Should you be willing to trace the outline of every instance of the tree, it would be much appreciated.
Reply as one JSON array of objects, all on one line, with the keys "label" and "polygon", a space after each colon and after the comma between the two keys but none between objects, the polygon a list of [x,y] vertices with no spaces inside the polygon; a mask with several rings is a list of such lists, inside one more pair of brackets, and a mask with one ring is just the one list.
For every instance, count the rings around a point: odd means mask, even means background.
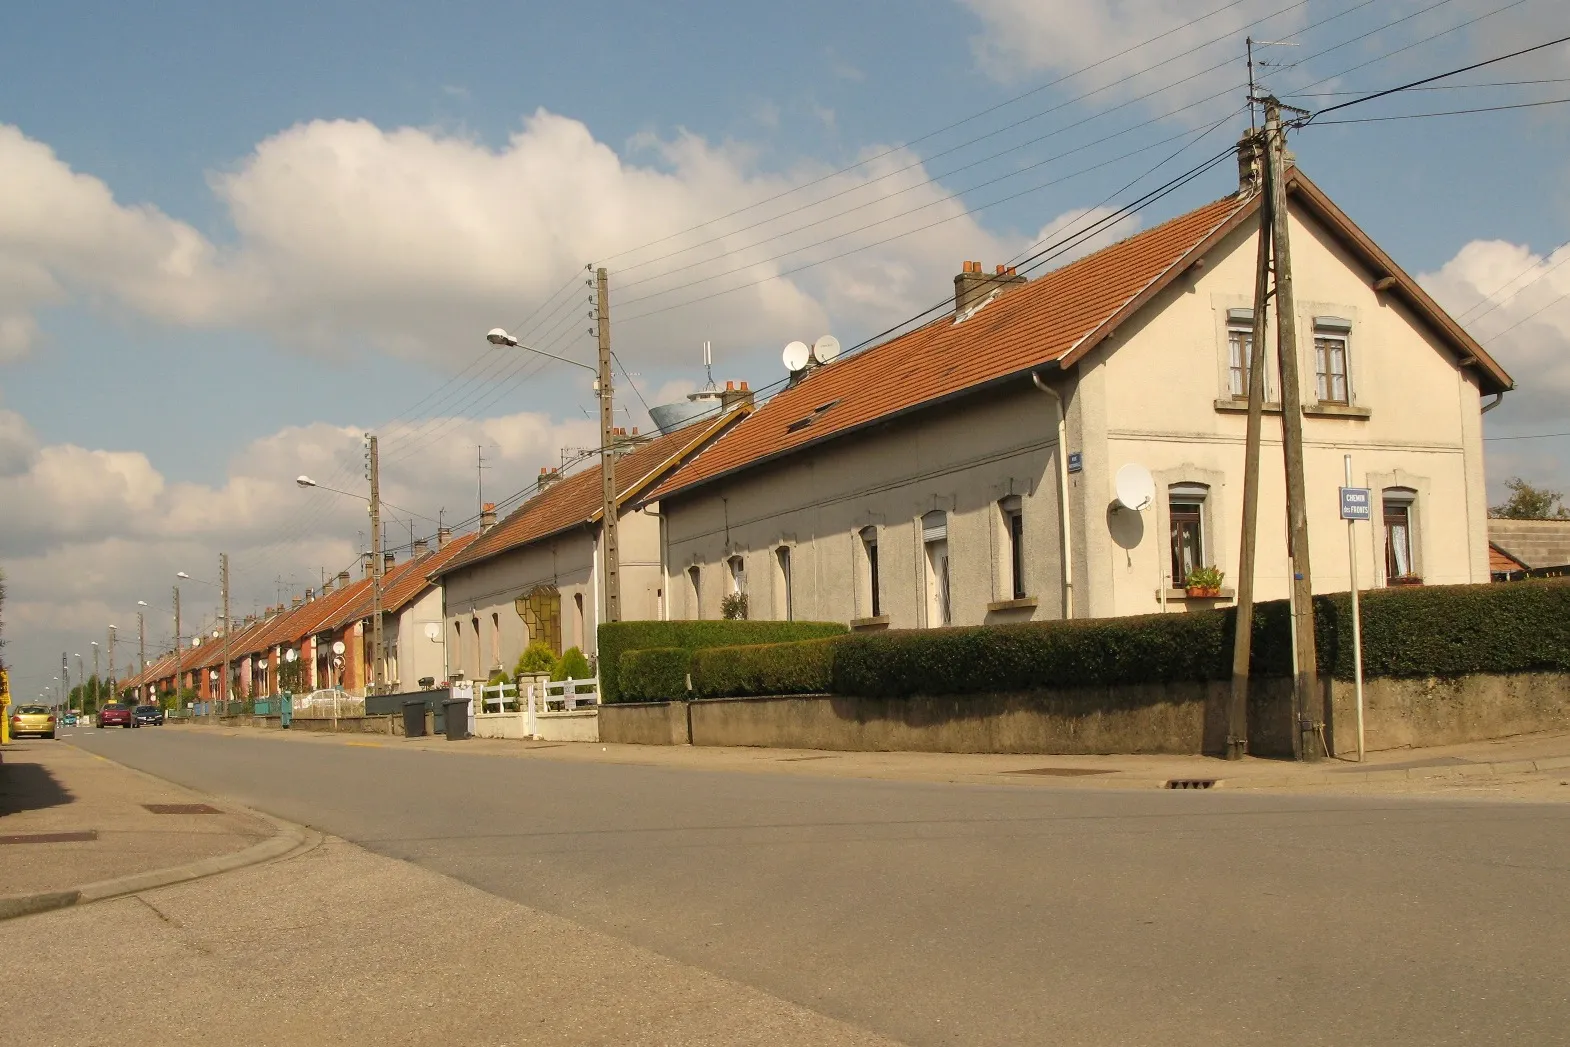
[{"label": "tree", "polygon": [[1504,503],[1490,508],[1489,515],[1497,519],[1535,520],[1570,519],[1570,509],[1561,504],[1562,492],[1534,486],[1518,476],[1505,480],[1505,487],[1512,493]]}]

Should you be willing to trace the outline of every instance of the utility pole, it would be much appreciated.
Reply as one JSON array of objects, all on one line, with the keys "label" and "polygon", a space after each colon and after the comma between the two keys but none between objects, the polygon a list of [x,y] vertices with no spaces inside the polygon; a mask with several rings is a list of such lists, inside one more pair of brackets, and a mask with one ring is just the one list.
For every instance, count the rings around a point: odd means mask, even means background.
[{"label": "utility pole", "polygon": [[230,641],[230,592],[229,559],[227,553],[220,553],[220,575],[223,621],[223,635],[221,677],[220,682],[220,715],[228,715],[228,704],[231,698],[230,689],[229,647]]},{"label": "utility pole", "polygon": [[146,638],[144,612],[139,611],[137,616],[138,622],[138,645],[139,649],[138,668],[139,673],[145,672],[146,667],[145,646]]},{"label": "utility pole", "polygon": [[181,692],[182,661],[181,632],[180,589],[177,585],[173,589],[174,639],[175,665],[174,670],[174,690],[176,709],[182,708],[179,704]]},{"label": "utility pole", "polygon": [[118,700],[115,683],[116,673],[115,651],[116,641],[116,626],[110,625],[108,629],[109,694],[112,702]]},{"label": "utility pole", "polygon": [[600,408],[602,476],[602,532],[605,602],[605,621],[620,622],[618,514],[613,423],[614,419],[608,286],[608,272],[603,266],[596,270],[597,301],[598,371],[597,389]]},{"label": "utility pole", "polygon": [[366,433],[367,448],[366,459],[370,494],[369,509],[372,538],[372,640],[370,688],[368,693],[381,694],[384,672],[383,660],[382,582],[382,538],[380,516],[379,471],[379,456],[378,437]]},{"label": "utility pole", "polygon": [[70,702],[70,690],[68,664],[68,656],[66,652],[62,652],[62,669],[61,673],[62,687],[62,707],[68,711],[71,707]]},{"label": "utility pole", "polygon": [[100,673],[100,645],[95,641],[91,642],[93,648],[94,668],[93,680],[95,700],[100,700],[103,692],[102,679]]},{"label": "utility pole", "polygon": [[1316,762],[1321,756],[1318,737],[1324,728],[1323,701],[1318,690],[1304,456],[1294,294],[1289,239],[1285,168],[1285,135],[1281,120],[1281,103],[1273,97],[1265,98],[1269,193],[1271,200],[1278,333],[1277,352],[1282,388],[1283,452],[1286,482],[1289,552],[1292,571],[1291,588],[1296,613],[1294,623],[1294,648],[1298,657],[1293,700],[1298,729],[1294,734],[1295,757]]},{"label": "utility pole", "polygon": [[1265,390],[1265,348],[1271,260],[1272,219],[1270,167],[1264,155],[1268,147],[1264,137],[1251,131],[1248,140],[1262,184],[1255,189],[1259,197],[1259,222],[1249,367],[1248,406],[1243,487],[1243,512],[1227,742],[1226,756],[1230,760],[1241,759],[1247,752],[1248,725],[1247,716],[1252,633],[1259,491],[1259,469]]}]

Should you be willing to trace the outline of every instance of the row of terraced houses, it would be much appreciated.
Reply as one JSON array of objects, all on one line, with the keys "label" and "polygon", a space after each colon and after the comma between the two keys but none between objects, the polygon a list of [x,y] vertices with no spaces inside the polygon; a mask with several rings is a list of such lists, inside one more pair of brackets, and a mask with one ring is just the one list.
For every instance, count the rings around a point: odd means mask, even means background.
[{"label": "row of terraced houses", "polygon": [[[1181,612],[1230,601],[1238,551],[1259,193],[1258,163],[1244,151],[1236,192],[1035,278],[966,262],[949,313],[879,345],[803,372],[764,404],[733,394],[696,422],[628,440],[617,462],[621,601],[625,618],[717,618],[727,595],[744,594],[750,618],[838,620],[860,630]],[[1364,586],[1489,582],[1491,572],[1481,418],[1513,385],[1499,364],[1315,184],[1293,167],[1288,182],[1315,590],[1345,590],[1350,582],[1345,527],[1338,514],[1345,455],[1352,455],[1356,484],[1373,490],[1371,521],[1356,530],[1358,573]],[[387,679],[402,690],[430,681],[483,678],[512,664],[531,640],[593,652],[604,599],[598,465],[567,475],[543,471],[538,489],[502,520],[393,565],[386,579]],[[368,663],[368,580],[341,576],[327,589],[250,621],[228,640],[234,693],[271,693],[283,664],[305,663],[309,686],[363,687]],[[1257,589],[1263,600],[1287,595],[1280,379],[1269,353]],[[181,680],[207,696],[224,660],[211,637],[181,655]],[[1138,511],[1117,502],[1113,477],[1127,464],[1143,465],[1155,482],[1155,499]],[[168,656],[134,682],[161,691],[174,683],[174,659]],[[1186,586],[1191,570],[1214,566],[1226,575],[1218,593]]]}]

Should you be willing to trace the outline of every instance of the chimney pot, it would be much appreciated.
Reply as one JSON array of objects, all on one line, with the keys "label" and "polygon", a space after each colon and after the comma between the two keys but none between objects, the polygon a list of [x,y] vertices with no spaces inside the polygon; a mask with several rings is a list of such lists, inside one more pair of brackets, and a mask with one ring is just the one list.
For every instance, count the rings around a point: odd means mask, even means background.
[{"label": "chimney pot", "polygon": [[487,531],[495,526],[496,520],[495,503],[483,503],[480,519],[480,528],[482,533]]},{"label": "chimney pot", "polygon": [[384,552],[384,572],[395,567],[396,563],[396,554],[392,552]]},{"label": "chimney pot", "polygon": [[979,262],[967,261],[962,272],[954,278],[955,292],[955,314],[962,314],[994,294],[1010,287],[1023,284],[1027,281],[1008,266],[998,265],[994,274],[985,274]]},{"label": "chimney pot", "polygon": [[748,391],[749,387],[748,383],[745,379],[740,382],[740,391]]},{"label": "chimney pot", "polygon": [[726,389],[729,391],[734,390],[735,386],[734,381],[727,380],[726,385]]},{"label": "chimney pot", "polygon": [[424,556],[428,551],[428,540],[424,538],[419,538],[413,542],[411,554],[415,559]]},{"label": "chimney pot", "polygon": [[639,427],[635,426],[631,428],[631,434],[636,437],[639,433]]},{"label": "chimney pot", "polygon": [[451,529],[447,527],[440,527],[437,534],[437,548],[441,550],[451,539]]},{"label": "chimney pot", "polygon": [[1005,275],[1006,271],[1006,267],[1002,264],[998,264],[995,268],[996,275]]},{"label": "chimney pot", "polygon": [[350,572],[346,571],[340,571],[338,575],[338,580],[340,589],[347,585],[350,580]]}]

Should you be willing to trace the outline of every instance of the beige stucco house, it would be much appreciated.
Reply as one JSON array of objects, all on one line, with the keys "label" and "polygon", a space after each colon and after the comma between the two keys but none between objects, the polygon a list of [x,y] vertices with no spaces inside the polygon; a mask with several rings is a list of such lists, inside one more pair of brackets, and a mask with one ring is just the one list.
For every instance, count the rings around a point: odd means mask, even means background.
[{"label": "beige stucco house", "polygon": [[[600,545],[603,496],[599,463],[571,475],[542,474],[541,490],[429,576],[442,590],[447,679],[486,679],[495,670],[511,671],[523,649],[533,640],[544,640],[557,654],[574,645],[593,657],[604,603],[604,575]],[[623,620],[662,618],[666,595],[661,564],[661,521],[658,504],[638,504],[652,488],[751,411],[750,398],[668,434],[627,441],[616,461],[620,594]]]},{"label": "beige stucco house", "polygon": [[[712,618],[727,592],[747,592],[751,617],[841,620],[860,628],[911,627],[1169,612],[1227,603],[1237,568],[1258,204],[1252,169],[1244,163],[1239,191],[1032,280],[969,263],[957,279],[955,311],[897,338],[809,371],[650,492],[666,519],[664,557],[669,617]],[[1344,455],[1352,454],[1354,484],[1374,488],[1371,522],[1356,525],[1361,585],[1487,582],[1490,578],[1480,413],[1513,385],[1495,361],[1295,167],[1288,188],[1304,420],[1313,582],[1316,591],[1346,590],[1349,581],[1346,525],[1338,517]],[[1263,600],[1288,595],[1278,374],[1268,374],[1256,593]],[[1155,480],[1155,498],[1143,511],[1117,507],[1113,478],[1130,462],[1146,467]],[[1184,587],[1190,568],[1212,565],[1227,572],[1220,597],[1190,597]]]}]

